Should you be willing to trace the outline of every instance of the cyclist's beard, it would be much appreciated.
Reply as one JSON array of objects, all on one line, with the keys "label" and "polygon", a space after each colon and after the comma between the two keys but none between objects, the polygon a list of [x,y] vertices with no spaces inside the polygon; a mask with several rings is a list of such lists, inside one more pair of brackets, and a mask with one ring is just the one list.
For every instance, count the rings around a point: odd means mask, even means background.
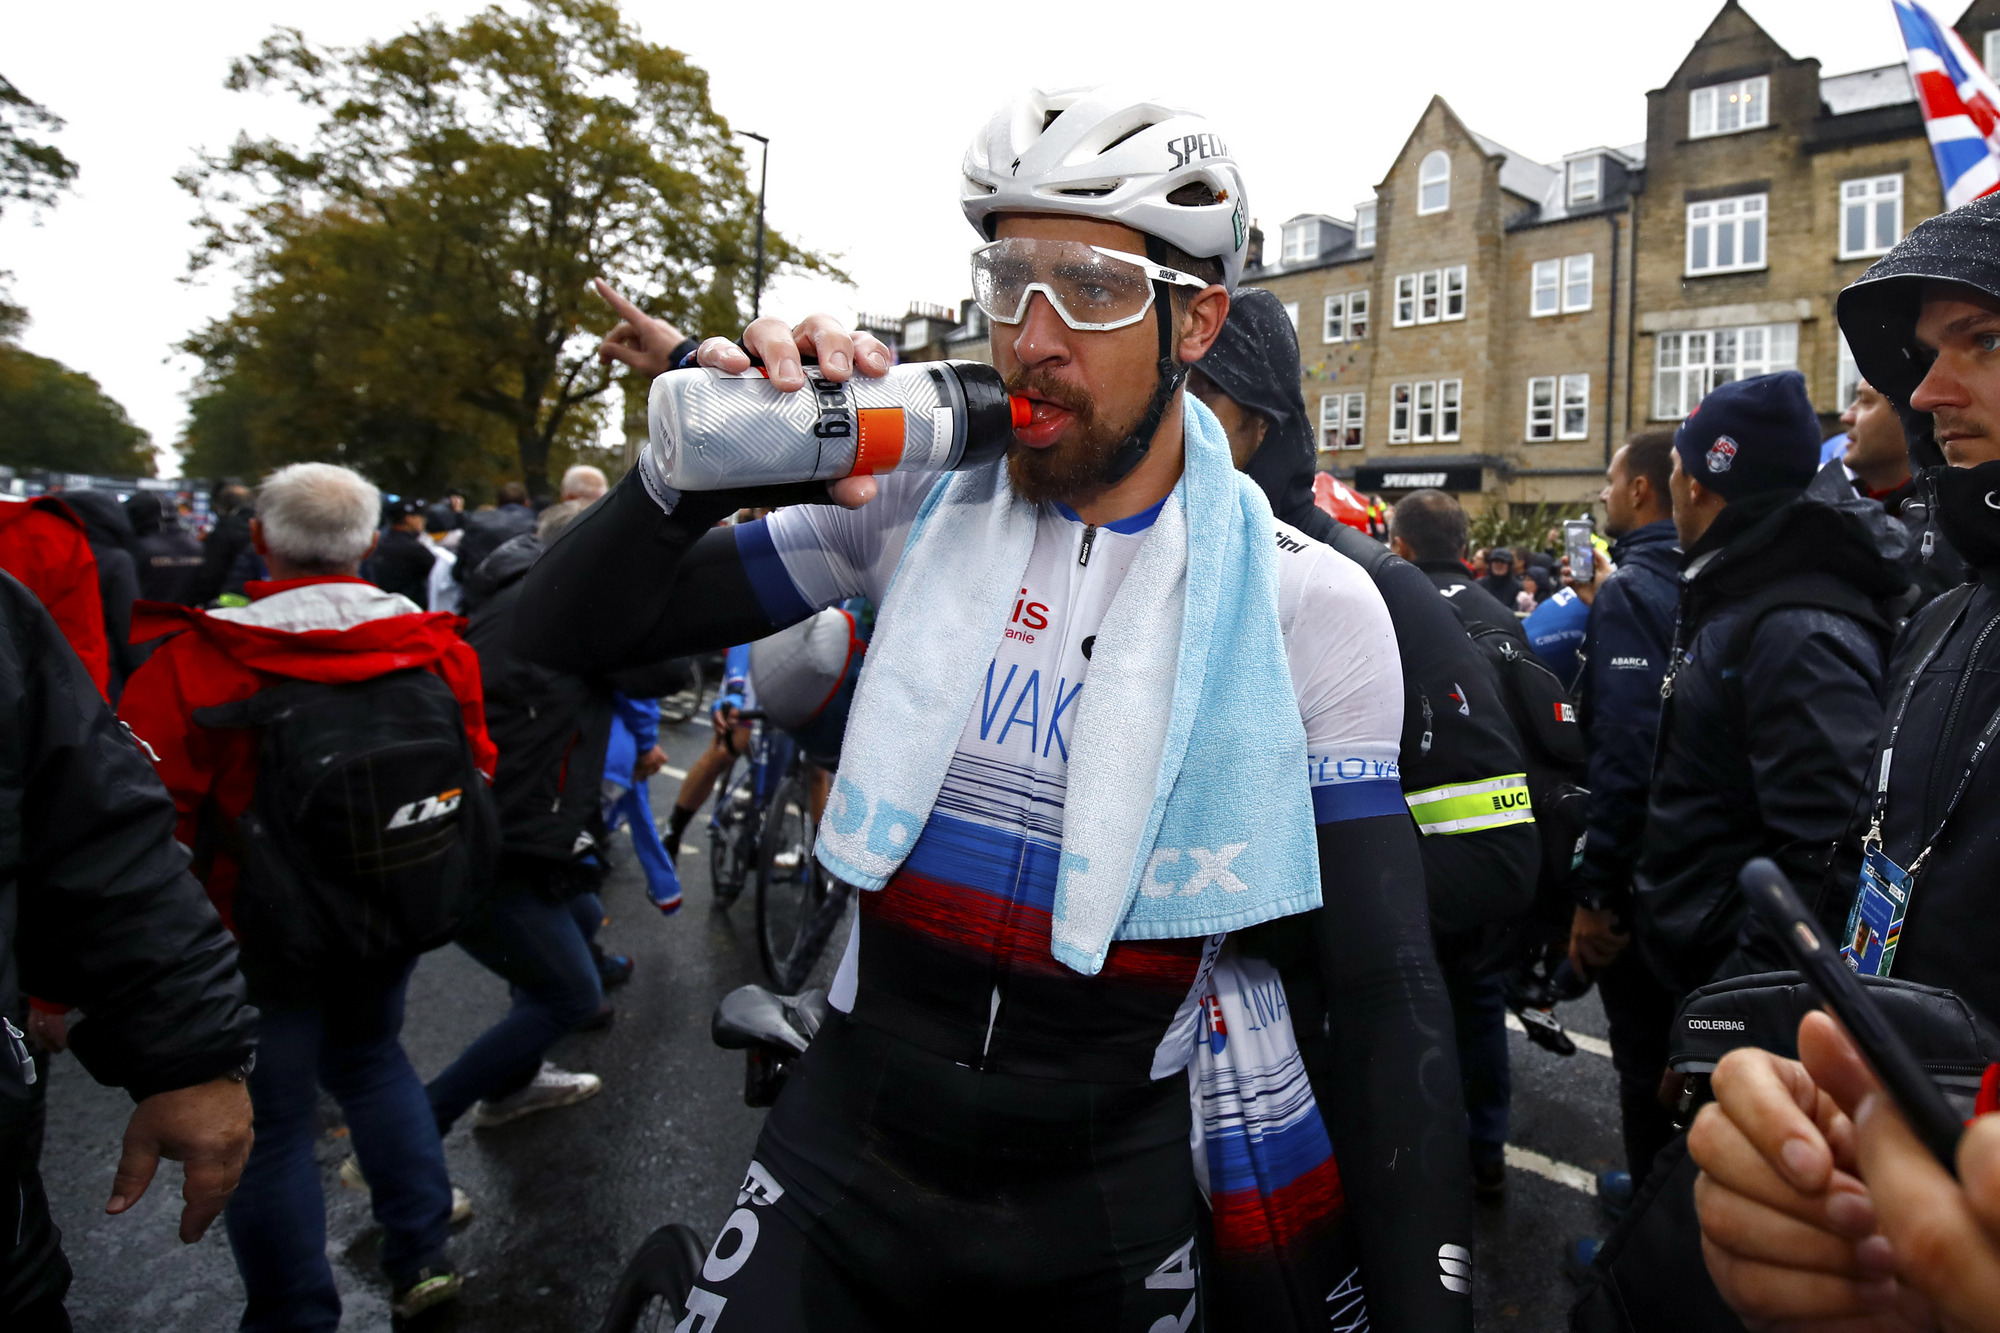
[{"label": "cyclist's beard", "polygon": [[1075,419],[1067,437],[1042,450],[1015,444],[1007,453],[1009,478],[1015,494],[1030,503],[1061,502],[1073,506],[1090,500],[1107,488],[1105,474],[1113,453],[1136,427],[1145,411],[1143,403],[1127,421],[1109,422],[1099,419],[1096,400],[1088,391],[1046,375],[1019,369],[1005,381],[1008,392],[1015,394],[1032,393],[1070,411]]}]

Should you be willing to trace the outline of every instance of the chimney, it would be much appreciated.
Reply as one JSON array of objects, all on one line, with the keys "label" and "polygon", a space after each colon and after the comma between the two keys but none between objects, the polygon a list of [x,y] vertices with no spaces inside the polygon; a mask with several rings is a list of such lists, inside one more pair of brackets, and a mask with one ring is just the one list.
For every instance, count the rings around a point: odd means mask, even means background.
[{"label": "chimney", "polygon": [[1253,221],[1249,233],[1245,264],[1246,269],[1257,269],[1263,265],[1263,253],[1264,235],[1257,223]]}]

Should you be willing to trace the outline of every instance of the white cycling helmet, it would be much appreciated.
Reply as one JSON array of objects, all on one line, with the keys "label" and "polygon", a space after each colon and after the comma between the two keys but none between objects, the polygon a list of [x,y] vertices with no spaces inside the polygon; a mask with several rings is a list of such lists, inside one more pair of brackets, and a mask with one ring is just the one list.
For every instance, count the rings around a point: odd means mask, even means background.
[{"label": "white cycling helmet", "polygon": [[1205,117],[1106,87],[1031,91],[998,111],[974,138],[964,160],[961,196],[966,217],[990,241],[998,214],[1009,212],[1061,213],[1113,221],[1169,243],[1195,257],[1218,259],[1223,268],[1222,286],[1234,293],[1247,253],[1249,215],[1241,174],[1223,139]]}]

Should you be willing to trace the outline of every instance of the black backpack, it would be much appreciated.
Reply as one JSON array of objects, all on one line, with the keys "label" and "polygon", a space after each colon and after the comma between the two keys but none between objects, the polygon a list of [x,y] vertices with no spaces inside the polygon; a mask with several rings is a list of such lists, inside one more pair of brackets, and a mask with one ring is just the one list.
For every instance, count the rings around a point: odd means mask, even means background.
[{"label": "black backpack", "polygon": [[412,667],[348,685],[290,681],[267,687],[244,701],[195,710],[194,722],[212,728],[258,728],[262,734],[254,801],[232,829],[207,820],[203,841],[224,840],[236,851],[241,868],[235,901],[236,926],[259,971],[275,977],[402,961],[445,944],[491,891],[500,840],[494,806],[486,781],[476,769],[459,704],[444,681],[426,669]]},{"label": "black backpack", "polygon": [[1551,939],[1567,934],[1574,910],[1573,883],[1583,855],[1587,801],[1587,752],[1574,698],[1558,676],[1502,627],[1467,623],[1468,636],[1495,665],[1502,701],[1521,740],[1527,783],[1539,837],[1541,857],[1533,906],[1523,915],[1488,931],[1479,950],[1481,971],[1504,970],[1530,958]]}]

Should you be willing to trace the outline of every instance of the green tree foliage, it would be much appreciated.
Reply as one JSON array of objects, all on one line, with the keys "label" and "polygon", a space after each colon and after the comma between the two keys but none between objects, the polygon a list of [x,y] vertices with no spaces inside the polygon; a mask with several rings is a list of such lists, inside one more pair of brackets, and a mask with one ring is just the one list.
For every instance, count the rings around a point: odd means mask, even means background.
[{"label": "green tree foliage", "polygon": [[10,203],[26,203],[32,206],[49,206],[79,173],[77,164],[52,145],[27,137],[27,132],[61,130],[64,121],[27,96],[4,76],[0,76],[0,211]]},{"label": "green tree foliage", "polygon": [[[591,454],[613,373],[595,360],[595,343],[615,320],[584,284],[603,273],[651,311],[690,329],[739,328],[750,279],[754,200],[726,122],[709,107],[706,74],[676,51],[641,40],[610,0],[533,0],[476,14],[456,28],[431,20],[392,40],[351,49],[322,48],[283,28],[231,69],[231,88],[284,90],[322,116],[308,146],[246,137],[181,178],[205,206],[194,267],[231,260],[248,278],[233,312],[187,340],[204,365],[185,442],[192,471],[251,473],[298,458],[341,458],[395,491],[428,493],[517,473],[539,494],[547,494],[551,463]],[[776,262],[830,271],[824,261],[774,237],[766,245]]]},{"label": "green tree foliage", "polygon": [[154,458],[148,433],[130,421],[122,407],[103,393],[94,378],[22,349],[9,341],[0,341],[0,463],[14,467],[119,475],[154,475]]}]

